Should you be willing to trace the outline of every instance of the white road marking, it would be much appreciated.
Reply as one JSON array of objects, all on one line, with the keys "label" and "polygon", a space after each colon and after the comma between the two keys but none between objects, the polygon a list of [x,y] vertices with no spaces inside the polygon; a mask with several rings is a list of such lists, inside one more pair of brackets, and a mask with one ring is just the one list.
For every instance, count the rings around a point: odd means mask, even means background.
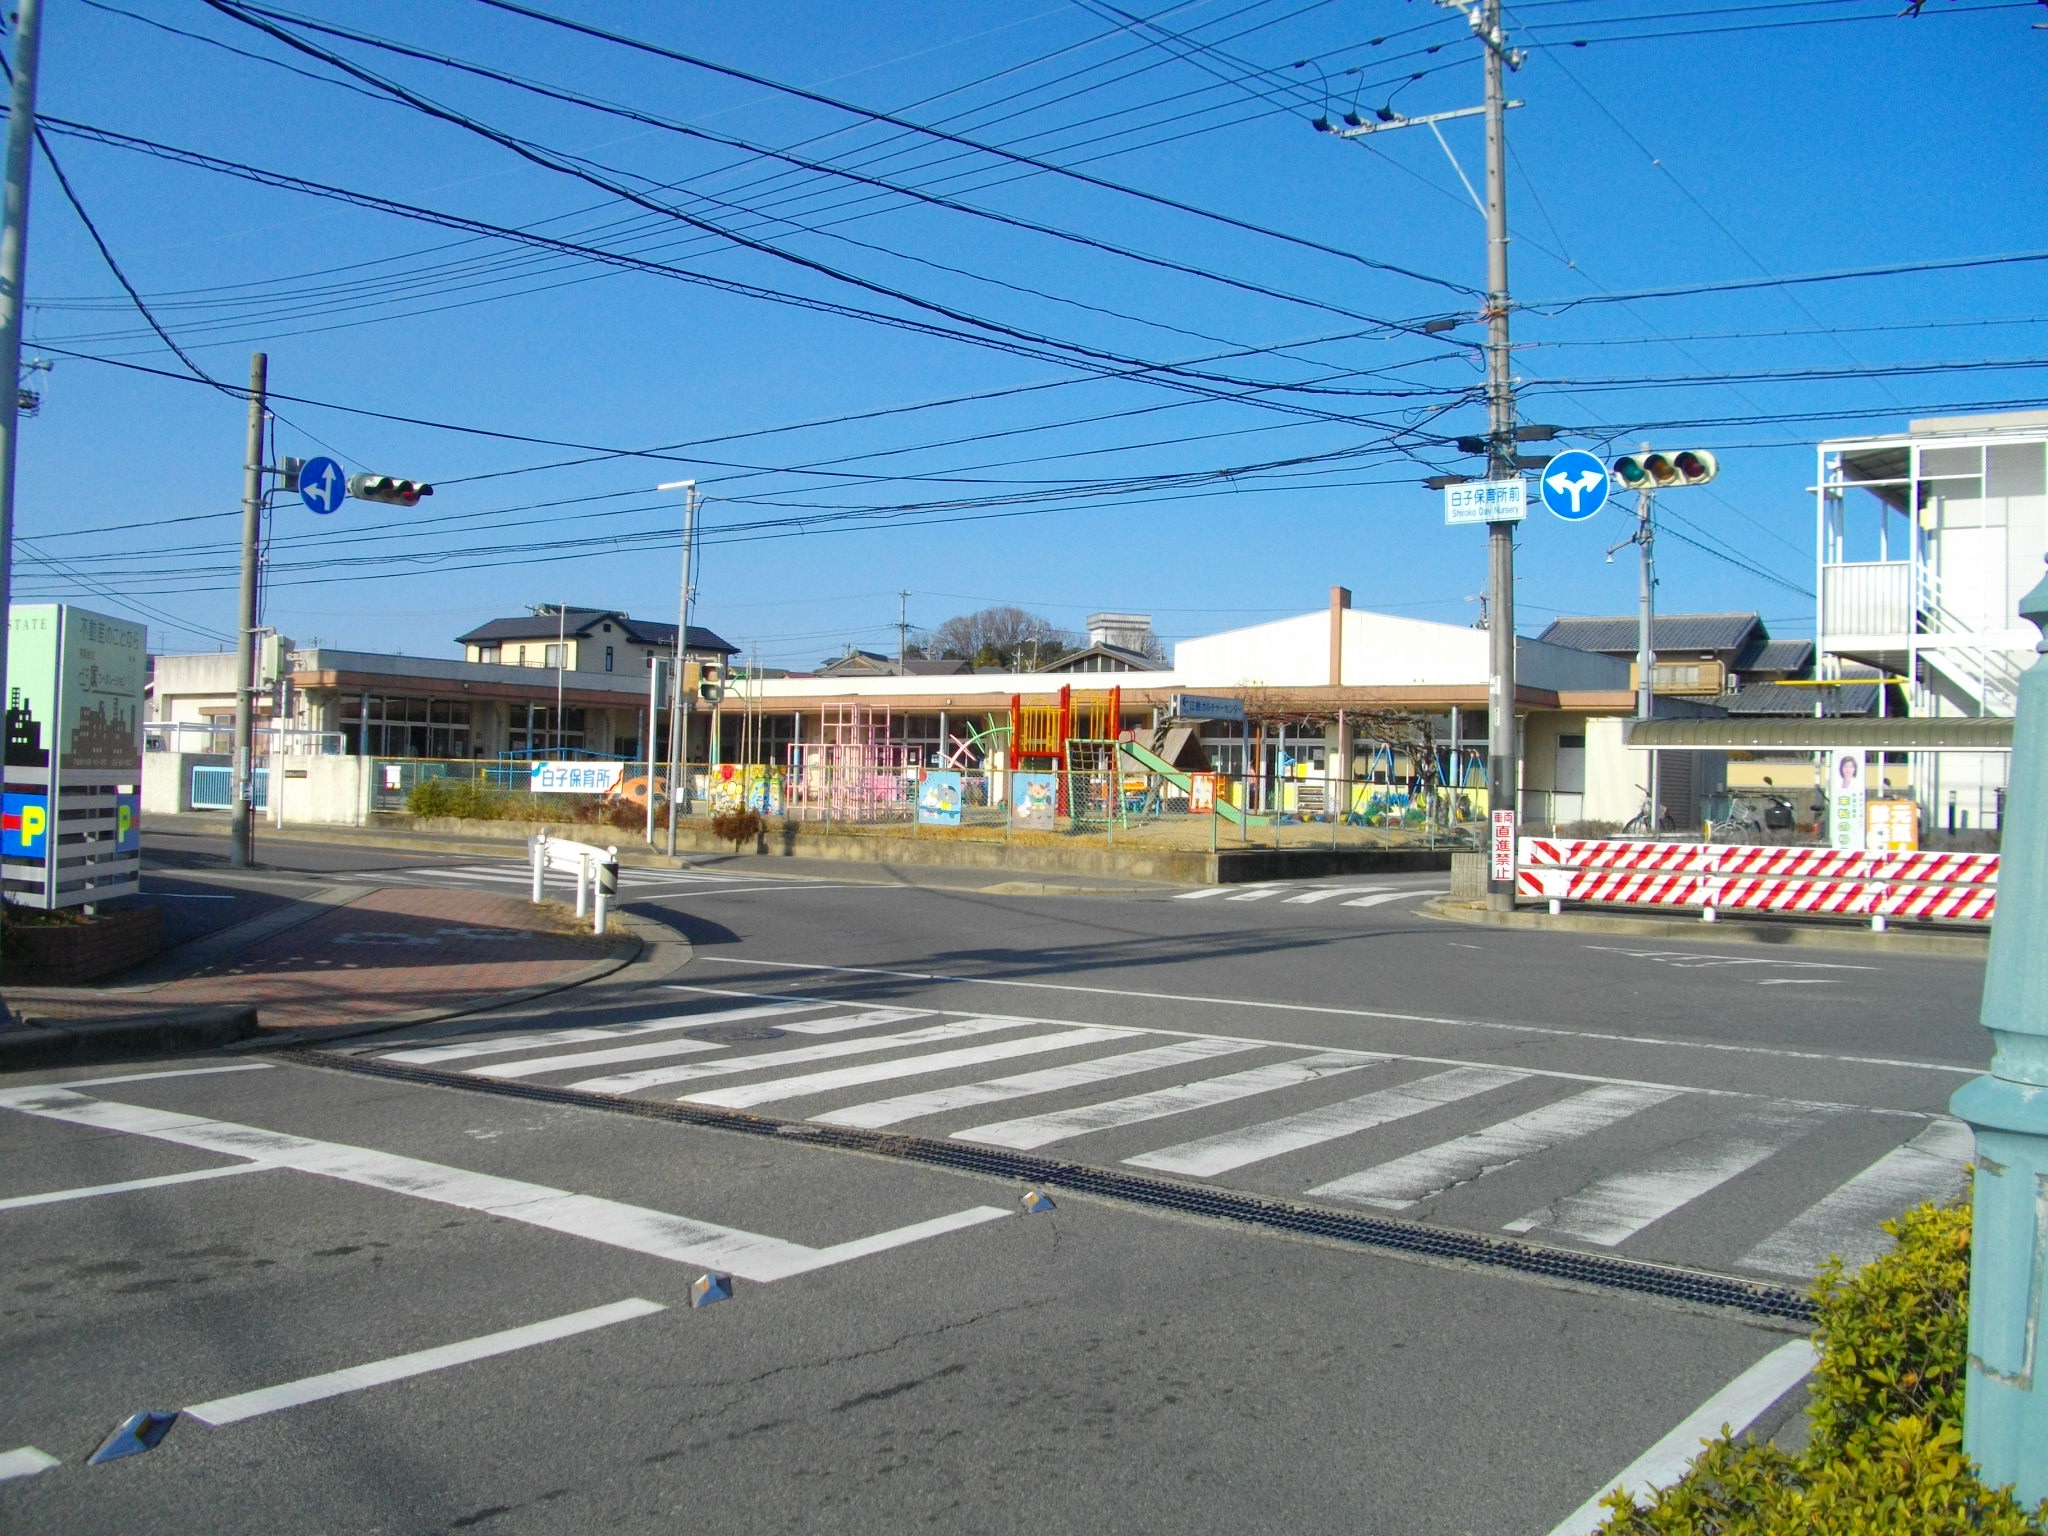
[{"label": "white road marking", "polygon": [[[728,1049],[723,1043],[670,1040],[572,1053],[466,1069],[467,1074],[505,1080],[544,1074],[550,1072]],[[929,1015],[919,1010],[881,1009],[837,1021],[846,1030],[897,1023]]]},{"label": "white road marking", "polygon": [[1232,895],[1227,899],[1234,902],[1257,901],[1281,894],[1280,887],[1255,888]]},{"label": "white road marking", "polygon": [[31,1446],[22,1446],[0,1453],[0,1481],[35,1475],[60,1464],[59,1459]]},{"label": "white road marking", "polygon": [[272,1165],[260,1162],[243,1162],[235,1164],[85,1187],[0,1199],[0,1211],[30,1207],[206,1180],[265,1170]]},{"label": "white road marking", "polygon": [[1856,1175],[1758,1245],[1737,1262],[1741,1268],[1811,1279],[1830,1255],[1839,1254],[1852,1270],[1881,1256],[1892,1244],[1877,1224],[1910,1206],[1951,1197],[1960,1189],[1975,1153],[1973,1133],[1965,1123],[1942,1117]]},{"label": "white road marking", "polygon": [[553,1341],[668,1310],[663,1304],[638,1298],[630,1299],[482,1336],[351,1367],[187,1407],[182,1413],[203,1423],[217,1427]]},{"label": "white road marking", "polygon": [[1528,1074],[1507,1068],[1472,1067],[1455,1069],[1337,1103],[1260,1124],[1232,1130],[1123,1160],[1128,1164],[1189,1175],[1210,1176],[1362,1131],[1524,1080]]},{"label": "white road marking", "polygon": [[1496,1124],[1315,1187],[1307,1193],[1396,1211],[1552,1148],[1560,1142],[1591,1134],[1635,1113],[1678,1096],[1678,1092],[1619,1086],[1597,1087]]},{"label": "white road marking", "polygon": [[1591,1536],[1610,1518],[1601,1503],[1614,1489],[1625,1489],[1638,1498],[1676,1482],[1698,1454],[1702,1443],[1726,1430],[1738,1434],[1810,1372],[1819,1358],[1812,1342],[1801,1337],[1777,1347],[1723,1388],[1551,1531],[1547,1536]]},{"label": "white road marking", "polygon": [[188,1069],[179,1069],[64,1081],[40,1086],[77,1088],[203,1075],[273,1070],[277,1064],[266,1062],[253,1062]]},{"label": "white road marking", "polygon": [[1011,1215],[1008,1209],[982,1206],[831,1247],[817,1248],[634,1205],[379,1151],[192,1115],[89,1098],[67,1090],[24,1088],[0,1091],[0,1107],[65,1123],[141,1136],[228,1156],[245,1158],[493,1216],[686,1265],[724,1270],[751,1281],[766,1282],[801,1274],[941,1233]]},{"label": "white road marking", "polygon": [[1771,978],[1759,980],[1758,985],[1820,985],[1837,984],[1833,979],[1819,978]]},{"label": "white road marking", "polygon": [[627,1093],[650,1087],[707,1077],[775,1069],[781,1066],[958,1039],[1003,1030],[1040,1027],[1045,1021],[1005,1017],[975,1016],[949,1023],[905,1032],[782,1050],[727,1057],[715,1062],[688,1064],[583,1080],[568,1085],[574,1090],[604,1093]]},{"label": "white road marking", "polygon": [[932,1010],[886,1008],[846,1015],[787,1023],[777,1026],[786,1033],[818,1035],[837,1034],[934,1016]]},{"label": "white road marking", "polygon": [[1354,886],[1315,890],[1286,898],[1287,904],[1312,904],[1348,895],[1356,896],[1384,889],[1380,887],[1364,886]]},{"label": "white road marking", "polygon": [[1355,900],[1345,902],[1344,906],[1365,908],[1405,899],[1418,899],[1429,896],[1448,894],[1447,890],[1424,889],[1396,891],[1366,896]]},{"label": "white road marking", "polygon": [[1172,899],[1187,900],[1199,900],[1219,896],[1225,893],[1230,888],[1219,886],[1196,889],[1182,893]]},{"label": "white road marking", "polygon": [[1315,1081],[1392,1060],[1385,1055],[1348,1051],[1330,1051],[1123,1098],[1035,1116],[987,1124],[952,1133],[952,1138],[1026,1150],[1076,1136],[1212,1106]]},{"label": "white road marking", "polygon": [[[493,1054],[502,1054],[686,1029],[707,1025],[776,1017],[822,1005],[791,1003],[778,1003],[692,1015],[671,1016],[614,1025],[579,1027],[514,1035],[469,1037],[450,1043],[412,1048],[381,1054],[379,1060],[432,1064]],[[697,1042],[678,1043],[678,1051],[722,1049],[718,1044]]]},{"label": "white road marking", "polygon": [[1831,1113],[1806,1105],[1787,1103],[1757,1107],[1702,1141],[1690,1141],[1673,1148],[1643,1166],[1604,1177],[1538,1211],[1505,1224],[1504,1230],[1569,1237],[1604,1246],[1615,1246],[1702,1195],[1750,1169],[1818,1127]]},{"label": "white road marking", "polygon": [[1129,1037],[1129,1031],[1103,1027],[1084,1027],[953,1050],[863,1064],[682,1095],[680,1101],[729,1107],[744,1107],[900,1078],[983,1065],[987,1062],[1100,1044]]},{"label": "white road marking", "polygon": [[[1696,1040],[1682,1040],[1488,1020],[1470,1019],[1245,998],[1228,998],[1004,978],[964,976],[870,967],[856,967],[699,954],[696,962],[821,972],[1067,992],[1151,1001],[1179,1002],[1489,1030],[1670,1049],[1716,1051],[1790,1059],[1886,1067],[1972,1077],[1981,1076],[1981,1069],[1934,1063]],[[1614,1081],[1581,1074],[1549,1073],[1593,1081]]]},{"label": "white road marking", "polygon": [[1163,1046],[1037,1071],[860,1104],[810,1117],[818,1122],[869,1128],[1015,1098],[1063,1090],[1096,1082],[1258,1048],[1250,1042],[1199,1037]]},{"label": "white road marking", "polygon": [[1772,966],[1784,968],[1865,971],[1878,970],[1882,967],[1851,963],[1747,957],[1680,951],[1643,951],[1612,946],[1586,945],[1588,950],[1653,960],[1680,968],[1702,968],[1756,966]]}]

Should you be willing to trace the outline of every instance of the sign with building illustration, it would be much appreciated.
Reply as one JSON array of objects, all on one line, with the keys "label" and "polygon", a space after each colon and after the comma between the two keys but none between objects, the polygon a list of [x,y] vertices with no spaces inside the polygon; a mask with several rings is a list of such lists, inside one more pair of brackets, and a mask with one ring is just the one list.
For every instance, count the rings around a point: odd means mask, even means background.
[{"label": "sign with building illustration", "polygon": [[9,899],[24,905],[52,908],[81,905],[137,891],[140,873],[139,806],[147,629],[130,621],[59,603],[11,606],[4,749],[8,794],[0,815],[0,873]]}]

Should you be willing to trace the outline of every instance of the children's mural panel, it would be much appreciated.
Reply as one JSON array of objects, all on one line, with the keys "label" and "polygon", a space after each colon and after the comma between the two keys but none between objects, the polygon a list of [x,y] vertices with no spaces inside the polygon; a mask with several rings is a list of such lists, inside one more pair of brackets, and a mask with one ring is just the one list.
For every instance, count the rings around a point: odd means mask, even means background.
[{"label": "children's mural panel", "polygon": [[958,771],[929,770],[922,772],[917,805],[917,821],[923,825],[960,826],[962,818],[962,776]]},{"label": "children's mural panel", "polygon": [[1041,772],[1021,772],[1010,775],[1012,798],[1012,822],[1017,827],[1052,831],[1056,823],[1058,788],[1056,774]]}]

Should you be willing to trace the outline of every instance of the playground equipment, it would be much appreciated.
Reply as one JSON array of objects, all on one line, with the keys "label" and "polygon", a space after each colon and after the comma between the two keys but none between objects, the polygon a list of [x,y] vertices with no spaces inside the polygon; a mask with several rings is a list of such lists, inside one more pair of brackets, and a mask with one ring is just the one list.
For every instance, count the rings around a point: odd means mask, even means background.
[{"label": "playground equipment", "polygon": [[[1162,779],[1185,794],[1193,795],[1190,774],[1176,768],[1146,747],[1134,742],[1122,742],[1117,744],[1121,761]],[[1227,821],[1246,827],[1270,826],[1274,818],[1249,814],[1219,795],[1213,801],[1213,812]]]},{"label": "playground equipment", "polygon": [[911,815],[917,768],[916,748],[898,739],[891,711],[849,702],[825,705],[821,711],[820,741],[790,745],[785,790],[787,813],[798,817],[860,822],[903,819]]},{"label": "playground equipment", "polygon": [[[1104,771],[1094,760],[1107,755],[1109,776],[1114,778],[1115,740],[1121,728],[1121,688],[1081,692],[1063,684],[1052,702],[1025,704],[1021,695],[1011,696],[1010,769],[1018,771],[1051,771],[1061,773],[1061,797],[1057,812],[1062,815],[1086,814],[1072,805],[1071,775],[1077,768],[1069,753],[1069,743],[1086,743],[1083,757],[1091,766],[1080,771],[1098,773]],[[1101,808],[1104,815],[1110,814],[1107,802]]]}]

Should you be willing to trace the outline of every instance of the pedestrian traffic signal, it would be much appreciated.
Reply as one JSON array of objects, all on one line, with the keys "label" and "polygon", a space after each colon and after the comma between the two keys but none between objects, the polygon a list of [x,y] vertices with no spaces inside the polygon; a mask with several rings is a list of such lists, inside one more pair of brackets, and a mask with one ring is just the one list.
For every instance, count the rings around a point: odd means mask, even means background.
[{"label": "pedestrian traffic signal", "polygon": [[715,662],[704,662],[699,666],[697,693],[699,701],[716,706],[722,699],[724,694],[724,670],[722,664]]},{"label": "pedestrian traffic signal", "polygon": [[1652,491],[1701,485],[1714,479],[1718,470],[1717,460],[1712,453],[1702,450],[1683,450],[1674,452],[1646,452],[1618,457],[1611,466],[1611,476],[1622,489],[1637,491]]},{"label": "pedestrian traffic signal", "polygon": [[434,488],[430,484],[383,475],[360,473],[348,477],[347,488],[349,496],[366,501],[399,505],[408,507],[416,506],[421,498],[433,494]]}]

